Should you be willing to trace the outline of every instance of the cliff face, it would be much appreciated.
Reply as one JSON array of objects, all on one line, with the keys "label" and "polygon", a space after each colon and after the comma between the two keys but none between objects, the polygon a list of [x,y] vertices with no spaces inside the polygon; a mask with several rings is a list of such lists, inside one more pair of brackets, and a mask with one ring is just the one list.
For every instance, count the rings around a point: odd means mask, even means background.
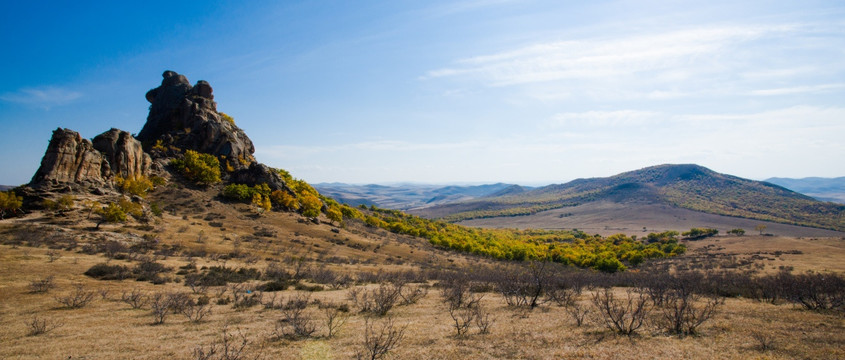
[{"label": "cliff face", "polygon": [[200,80],[192,87],[185,76],[172,71],[164,71],[161,85],[147,92],[146,98],[151,104],[147,121],[137,137],[141,141],[154,146],[152,150],[154,156],[173,156],[180,149],[190,149],[217,156],[226,167],[236,170],[246,170],[255,161],[253,144],[246,134],[232,122],[226,120],[217,111],[212,88],[208,82]]},{"label": "cliff face", "polygon": [[31,180],[30,185],[41,185],[50,183],[91,181],[101,183],[110,176],[110,167],[100,152],[95,149],[91,141],[81,137],[79,133],[68,129],[59,128],[54,131],[40,166]]},{"label": "cliff face", "polygon": [[139,176],[146,176],[152,171],[152,161],[150,156],[144,152],[141,142],[132,137],[128,132],[113,128],[112,129],[97,136],[93,140],[93,144],[94,148],[102,153],[110,166],[111,173],[126,178],[133,178]]},{"label": "cliff face", "polygon": [[111,181],[116,174],[126,178],[134,178],[140,176],[148,176],[152,169],[152,162],[150,156],[143,152],[140,142],[135,139],[127,132],[116,129],[112,129],[95,137],[93,142],[84,138],[77,132],[67,129],[58,128],[54,131],[40,166],[29,184],[36,187],[59,183],[84,183],[101,184]]}]

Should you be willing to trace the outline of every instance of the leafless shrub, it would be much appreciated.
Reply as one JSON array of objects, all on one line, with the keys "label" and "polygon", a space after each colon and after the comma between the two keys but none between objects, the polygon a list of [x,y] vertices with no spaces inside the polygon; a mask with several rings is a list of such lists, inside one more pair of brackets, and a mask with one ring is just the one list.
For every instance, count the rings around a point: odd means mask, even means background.
[{"label": "leafless shrub", "polygon": [[790,301],[803,307],[808,310],[824,310],[841,308],[845,307],[845,278],[839,275],[818,273],[806,273],[808,274],[795,275],[790,282],[791,284],[786,292],[786,296]]},{"label": "leafless shrub", "polygon": [[462,337],[466,335],[470,329],[470,325],[474,322],[476,314],[473,308],[461,307],[452,307],[450,306],[448,310],[449,314],[453,321],[452,325],[456,332],[456,337]]},{"label": "leafless shrub", "polygon": [[121,301],[128,304],[134,309],[140,309],[146,305],[149,301],[149,297],[143,293],[138,289],[134,289],[129,292],[124,291],[121,296]]},{"label": "leafless shrub", "polygon": [[[228,332],[228,325],[224,325],[222,329],[221,339],[211,344],[206,347],[198,346],[193,350],[193,358],[197,360],[237,360],[246,359],[248,354],[248,346],[250,343],[246,336],[240,330],[235,334]],[[260,358],[260,354],[254,358]]]},{"label": "leafless shrub", "polygon": [[332,338],[335,333],[341,328],[343,327],[349,318],[348,308],[344,306],[330,303],[321,306],[324,316],[324,321],[327,331],[327,338]]},{"label": "leafless shrub", "polygon": [[95,293],[94,291],[86,290],[82,284],[78,284],[72,292],[64,296],[58,296],[54,299],[65,307],[71,309],[81,308],[87,305],[94,299]]},{"label": "leafless shrub", "polygon": [[191,322],[198,323],[202,321],[204,317],[211,313],[211,306],[207,301],[203,302],[197,301],[190,299],[180,308],[180,313],[187,317]]},{"label": "leafless shrub", "polygon": [[384,358],[388,353],[397,347],[403,338],[407,326],[403,327],[397,327],[393,319],[389,317],[381,321],[381,325],[377,325],[375,321],[368,317],[365,323],[364,335],[362,347],[356,354],[357,359],[366,359],[375,360]]},{"label": "leafless shrub", "polygon": [[642,326],[648,314],[648,310],[646,306],[647,298],[641,293],[637,293],[628,289],[626,299],[620,299],[616,297],[609,287],[597,291],[593,296],[592,301],[601,319],[609,329],[624,335],[631,335]]},{"label": "leafless shrub", "polygon": [[760,351],[765,351],[774,350],[776,347],[775,338],[769,334],[757,331],[752,331],[751,336],[757,343],[757,349]]},{"label": "leafless shrub", "polygon": [[429,293],[429,289],[427,286],[418,285],[416,286],[407,286],[400,288],[399,295],[402,298],[401,305],[407,305],[415,304]]},{"label": "leafless shrub", "polygon": [[474,306],[475,318],[475,323],[478,328],[480,334],[485,334],[489,333],[491,327],[494,321],[490,316],[489,312],[488,312],[478,303]]},{"label": "leafless shrub", "polygon": [[60,327],[64,325],[62,323],[51,319],[39,318],[36,314],[27,324],[29,328],[28,336],[35,336],[47,333]]},{"label": "leafless shrub", "polygon": [[497,287],[509,306],[520,307],[528,307],[532,309],[550,300],[542,296],[550,289],[550,274],[548,262],[542,262],[532,262],[525,268],[500,271],[500,275],[497,282]]},{"label": "leafless shrub", "polygon": [[582,305],[575,301],[573,301],[565,307],[566,312],[575,320],[577,326],[579,327],[583,325],[586,318],[589,313],[589,308]]},{"label": "leafless shrub", "polygon": [[660,309],[662,314],[661,320],[657,323],[670,332],[678,335],[679,337],[696,334],[698,327],[709,319],[715,314],[718,307],[722,302],[721,299],[715,296],[709,296],[703,299],[698,295],[683,289],[674,289],[668,292],[668,297]]},{"label": "leafless shrub", "polygon": [[357,288],[350,291],[349,294],[350,299],[360,310],[360,312],[367,312],[382,316],[386,315],[397,303],[402,289],[402,285],[388,284],[382,283],[375,289],[369,290]]},{"label": "leafless shrub", "polygon": [[37,280],[34,280],[29,283],[29,288],[31,293],[46,293],[55,288],[54,277],[52,275],[45,278]]},{"label": "leafless shrub", "polygon": [[150,305],[152,313],[154,317],[154,325],[163,324],[168,314],[183,312],[193,301],[187,293],[155,293],[151,298]]},{"label": "leafless shrub", "polygon": [[277,338],[295,339],[308,338],[316,331],[316,327],[311,317],[307,312],[307,306],[310,296],[300,294],[290,298],[282,309],[282,317],[276,321],[274,332]]}]

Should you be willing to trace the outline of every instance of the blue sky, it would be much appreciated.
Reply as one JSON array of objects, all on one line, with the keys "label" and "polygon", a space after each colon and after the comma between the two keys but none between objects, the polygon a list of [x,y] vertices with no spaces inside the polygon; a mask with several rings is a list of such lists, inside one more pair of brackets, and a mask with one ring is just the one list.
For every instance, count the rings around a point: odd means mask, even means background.
[{"label": "blue sky", "polygon": [[717,171],[754,179],[773,177],[845,176],[845,5],[839,1],[544,1],[471,0],[467,1],[147,1],[143,2],[5,1],[0,4],[0,43],[5,52],[0,61],[0,149],[3,156],[0,184],[25,184],[36,170],[53,129],[66,126],[90,138],[113,127],[137,133],[144,124],[149,106],[143,94],[160,83],[163,70],[182,72],[192,82],[208,80],[213,87],[219,110],[232,115],[255,143],[258,161],[285,169],[310,182],[391,183],[512,182],[537,185],[617,173],[663,163],[698,163]]}]

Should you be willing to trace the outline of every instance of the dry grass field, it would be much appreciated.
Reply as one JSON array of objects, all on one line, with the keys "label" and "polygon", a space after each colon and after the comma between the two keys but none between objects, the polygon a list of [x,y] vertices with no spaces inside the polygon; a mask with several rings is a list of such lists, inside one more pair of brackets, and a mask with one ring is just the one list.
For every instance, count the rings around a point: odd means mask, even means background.
[{"label": "dry grass field", "polygon": [[766,225],[766,233],[790,237],[845,237],[845,232],[805,227],[704,213],[660,204],[649,203],[597,201],[577,206],[540,212],[534,215],[467,220],[458,223],[467,226],[501,228],[567,229],[576,228],[591,234],[598,234],[605,236],[621,233],[640,236],[653,232],[661,232],[669,230],[686,231],[693,227],[703,227],[716,228],[723,234],[732,229],[739,228],[745,229],[749,234],[753,233],[756,226],[761,224]]},{"label": "dry grass field", "polygon": [[[588,286],[565,307],[549,301],[534,308],[510,305],[494,286],[478,286],[472,294],[488,317],[488,333],[483,333],[476,322],[468,324],[467,333],[457,337],[455,323],[443,294],[450,288],[433,274],[447,270],[477,274],[497,262],[432,248],[425,240],[400,236],[352,223],[341,229],[324,221],[318,225],[291,213],[270,213],[258,216],[245,204],[227,204],[212,200],[213,194],[196,190],[174,189],[153,194],[149,201],[176,199],[180,207],[150,224],[102,225],[99,231],[82,210],[60,215],[35,212],[23,218],[0,221],[0,359],[254,359],[348,359],[366,355],[365,335],[389,334],[382,326],[390,321],[401,336],[384,358],[403,359],[765,359],[845,359],[845,316],[838,310],[809,311],[784,301],[772,304],[741,297],[724,298],[711,319],[701,324],[695,335],[677,336],[660,326],[663,312],[653,304],[647,304],[644,325],[628,337],[607,328],[591,298],[601,288]],[[799,238],[762,236],[718,237],[689,243],[688,257],[743,264],[739,267],[773,274],[782,268],[842,273],[845,269],[845,240],[838,238]],[[284,291],[259,291],[265,277],[192,290],[183,271],[203,272],[214,266],[231,269],[254,268],[266,275],[273,268],[304,276]],[[197,322],[174,310],[165,312],[164,322],[157,325],[151,301],[135,310],[127,300],[133,291],[143,296],[186,294],[192,301],[207,300],[210,312]],[[391,274],[406,273],[413,278],[402,282],[406,290],[420,289],[421,298],[409,305],[399,302],[382,316],[363,310],[362,293],[373,294],[400,275],[376,277],[367,274]],[[83,274],[97,264],[122,265],[133,268],[150,261],[168,268],[159,275],[171,281],[99,280]],[[91,301],[75,309],[59,302],[78,290]],[[323,270],[353,279],[343,284],[315,281]],[[345,321],[329,338],[328,316]],[[54,286],[41,293],[34,290],[38,282],[49,279]],[[572,308],[587,312],[580,327],[571,313]],[[612,293],[625,300],[630,288],[614,287]],[[307,298],[303,311],[295,313],[296,306],[283,306]],[[292,334],[294,322],[301,325],[310,335]],[[115,250],[103,245],[117,243],[125,246]],[[696,306],[704,305],[704,298],[696,300]]]}]

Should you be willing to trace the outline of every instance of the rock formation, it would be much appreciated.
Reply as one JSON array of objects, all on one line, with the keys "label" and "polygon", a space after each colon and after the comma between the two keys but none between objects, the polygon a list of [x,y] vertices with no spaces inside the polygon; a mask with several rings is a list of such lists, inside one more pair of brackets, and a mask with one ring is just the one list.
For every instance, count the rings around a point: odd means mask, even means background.
[{"label": "rock formation", "polygon": [[33,186],[55,183],[88,181],[100,183],[104,182],[106,178],[110,177],[110,168],[102,153],[96,150],[90,140],[81,137],[79,133],[68,129],[59,128],[54,131],[40,166],[30,182]]},{"label": "rock formation", "polygon": [[146,176],[152,171],[152,161],[150,156],[143,151],[141,142],[132,137],[131,133],[113,128],[97,136],[93,140],[93,145],[95,149],[103,153],[110,166],[111,173],[126,178],[134,178],[140,176]]},{"label": "rock formation", "polygon": [[84,138],[77,132],[67,129],[58,128],[53,134],[39,168],[29,184],[35,187],[39,187],[52,184],[65,183],[80,183],[103,184],[112,180],[115,175],[119,175],[125,178],[134,178],[140,176],[149,176],[152,169],[152,162],[150,156],[143,152],[140,142],[135,139],[127,132],[116,129],[112,129],[95,137],[93,142]]},{"label": "rock formation", "polygon": [[217,112],[212,89],[208,82],[200,80],[192,87],[185,76],[172,71],[164,71],[161,85],[149,91],[145,97],[151,104],[147,122],[136,138],[153,147],[152,151],[155,156],[175,156],[177,151],[189,149],[217,156],[226,168],[233,170],[247,169],[255,161],[253,156],[254,150],[253,144],[243,131],[231,122],[226,120]]},{"label": "rock formation", "polygon": [[[107,185],[117,176],[128,178],[150,175],[154,167],[158,169],[172,157],[179,156],[184,150],[193,150],[218,156],[224,175],[229,181],[251,185],[266,183],[271,189],[291,191],[276,171],[255,161],[253,143],[240,128],[217,112],[212,87],[205,81],[199,81],[192,87],[186,77],[172,71],[165,71],[160,86],[149,91],[145,96],[151,105],[147,121],[136,139],[127,132],[114,128],[95,137],[93,142],[83,138],[75,131],[60,128],[55,130],[40,167],[30,182],[31,187],[44,189],[56,185],[73,185],[76,190],[88,188],[75,185]],[[143,149],[147,146],[149,153]]]}]

